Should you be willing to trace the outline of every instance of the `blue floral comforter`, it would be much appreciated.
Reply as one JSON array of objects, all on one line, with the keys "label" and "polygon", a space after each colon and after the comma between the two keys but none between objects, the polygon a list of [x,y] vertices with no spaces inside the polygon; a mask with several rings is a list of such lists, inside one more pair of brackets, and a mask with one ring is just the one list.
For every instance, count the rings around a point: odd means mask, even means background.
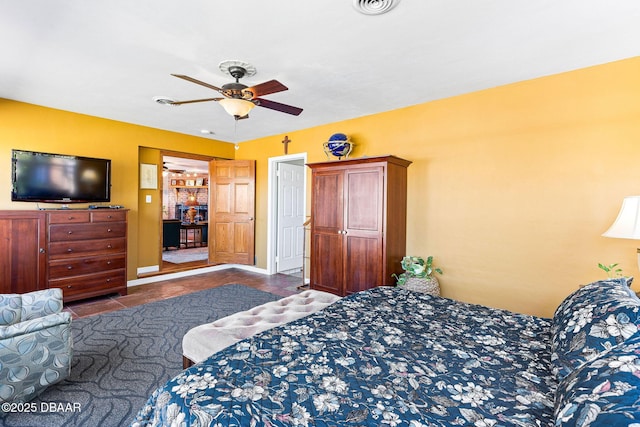
[{"label": "blue floral comforter", "polygon": [[310,316],[256,335],[218,353],[207,360],[186,370],[155,391],[131,426],[415,426],[552,426],[554,395],[557,384],[550,367],[550,320],[460,302],[397,288],[379,287],[345,298]]}]

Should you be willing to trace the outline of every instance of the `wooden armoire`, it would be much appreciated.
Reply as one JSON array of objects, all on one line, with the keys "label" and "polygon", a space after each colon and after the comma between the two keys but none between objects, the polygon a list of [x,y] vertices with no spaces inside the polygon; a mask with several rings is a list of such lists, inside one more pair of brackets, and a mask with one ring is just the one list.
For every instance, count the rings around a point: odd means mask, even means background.
[{"label": "wooden armoire", "polygon": [[310,288],[333,293],[342,296],[381,285],[393,285],[395,281],[391,274],[402,274],[400,262],[406,251],[407,168],[412,162],[393,156],[381,156],[308,164],[312,171],[310,268]]}]

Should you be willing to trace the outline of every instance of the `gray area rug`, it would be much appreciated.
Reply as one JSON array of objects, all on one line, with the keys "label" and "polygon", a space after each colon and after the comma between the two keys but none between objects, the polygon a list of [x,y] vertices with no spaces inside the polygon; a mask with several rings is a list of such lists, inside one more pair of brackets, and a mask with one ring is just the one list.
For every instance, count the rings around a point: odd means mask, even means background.
[{"label": "gray area rug", "polygon": [[74,351],[72,371],[70,378],[49,388],[32,402],[36,412],[0,414],[0,426],[15,427],[83,426],[100,427],[128,426],[153,390],[174,376],[182,370],[182,337],[191,328],[283,297],[237,284],[231,284],[165,300],[72,321]]}]

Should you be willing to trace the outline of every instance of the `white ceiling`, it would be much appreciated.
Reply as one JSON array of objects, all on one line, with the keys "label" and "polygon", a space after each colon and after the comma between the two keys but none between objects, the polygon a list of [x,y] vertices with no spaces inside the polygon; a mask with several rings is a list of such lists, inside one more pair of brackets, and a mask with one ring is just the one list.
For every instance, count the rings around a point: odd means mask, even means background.
[{"label": "white ceiling", "polygon": [[167,170],[168,172],[179,173],[208,173],[209,169],[209,162],[195,159],[170,156],[165,155],[163,158],[163,170]]},{"label": "white ceiling", "polygon": [[[366,16],[355,11],[352,0],[325,0],[314,2],[295,0],[192,0],[186,1],[164,0],[0,0],[0,97],[85,114],[234,143],[386,111],[464,93],[636,56],[640,53],[640,0],[401,0],[394,9],[380,16]],[[224,59],[251,62],[258,74],[242,81],[249,86],[276,78],[290,89],[263,98],[305,109],[298,117],[258,107],[251,112],[249,119],[236,122],[215,102],[163,107],[152,100],[156,95],[182,100],[220,96],[216,91],[170,76],[182,73],[217,86],[233,81],[217,68]],[[213,135],[201,135],[202,128],[213,131]]]}]

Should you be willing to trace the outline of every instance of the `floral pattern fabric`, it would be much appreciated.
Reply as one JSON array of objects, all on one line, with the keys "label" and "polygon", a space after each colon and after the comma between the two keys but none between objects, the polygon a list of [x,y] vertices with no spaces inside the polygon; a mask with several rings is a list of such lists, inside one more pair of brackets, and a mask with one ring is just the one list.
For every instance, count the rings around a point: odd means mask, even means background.
[{"label": "floral pattern fabric", "polygon": [[146,426],[406,426],[415,427],[438,426],[550,426],[553,422],[556,379],[551,373],[550,348],[550,320],[464,303],[398,288],[380,287],[352,295],[306,318],[260,333],[220,352],[183,372],[155,391],[132,423],[133,427]]},{"label": "floral pattern fabric", "polygon": [[555,426],[569,427],[622,426],[640,427],[640,335],[615,347],[605,354],[585,364],[568,375],[560,384],[557,391],[557,398],[555,414]]},{"label": "floral pattern fabric", "polygon": [[628,279],[621,278],[594,282],[579,289],[566,298],[559,306],[553,317],[552,336],[552,352],[553,370],[559,381],[587,362],[596,358],[618,345],[638,334],[638,325],[640,325],[640,300],[630,288]]}]

